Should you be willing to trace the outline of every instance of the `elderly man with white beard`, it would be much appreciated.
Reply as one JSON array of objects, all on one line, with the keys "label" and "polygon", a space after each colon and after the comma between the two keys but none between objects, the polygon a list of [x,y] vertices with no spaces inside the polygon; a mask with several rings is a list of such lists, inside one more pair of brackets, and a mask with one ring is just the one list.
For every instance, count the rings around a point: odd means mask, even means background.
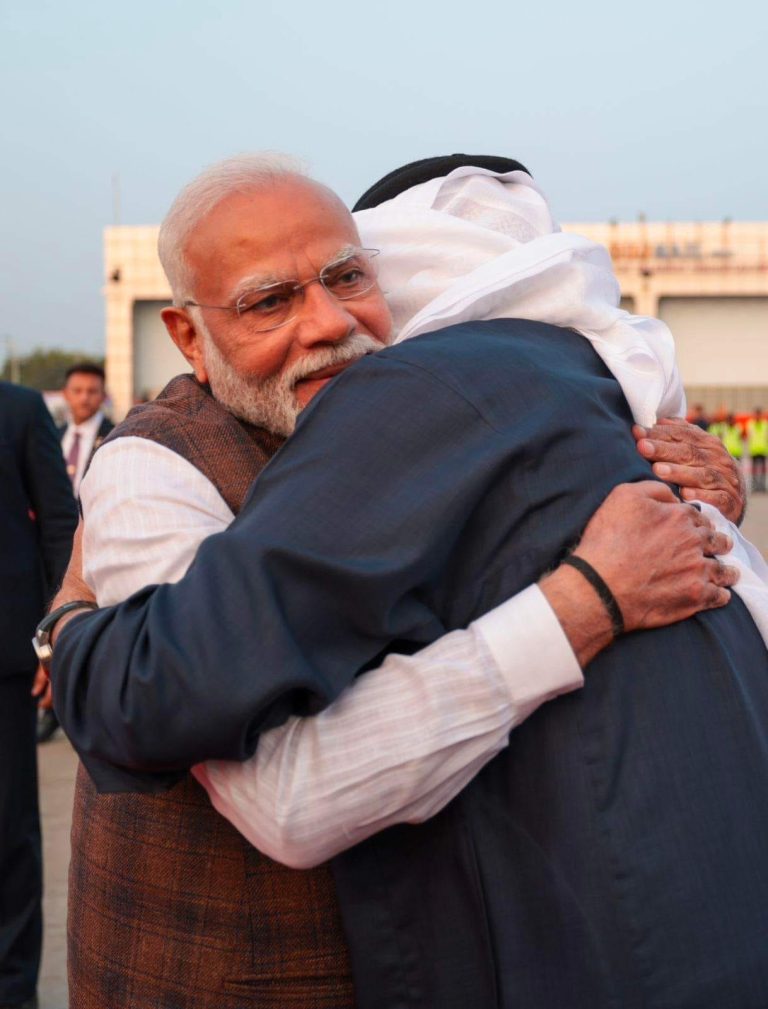
[{"label": "elderly man with white beard", "polygon": [[[156,411],[139,411],[102,455],[91,476],[91,498],[83,503],[86,516],[86,570],[99,589],[99,602],[110,603],[151,582],[176,580],[184,571],[200,539],[229,521],[241,498],[250,439],[264,456],[277,444],[242,425],[232,425],[209,440],[214,428],[226,423],[220,414],[204,416],[213,405],[208,395],[187,381],[184,389],[172,388]],[[290,344],[269,337],[273,329],[262,329],[262,342],[239,338],[231,307],[217,303],[216,284],[235,266],[245,240],[217,246],[205,232],[206,225],[232,238],[227,229],[235,217],[245,236],[250,201],[258,204],[257,193],[245,197],[241,191],[215,204],[189,239],[183,264],[191,276],[178,284],[196,292],[176,308],[166,310],[166,325],[192,364],[199,379],[209,382],[217,401],[248,421],[287,434],[292,428],[296,412],[347,363],[382,345],[386,332],[381,304],[372,292],[369,256],[354,244],[328,245],[326,255],[312,264],[317,276],[300,264],[297,271],[304,294],[306,315]],[[353,704],[357,694],[361,707],[350,716],[350,706],[332,708],[315,723],[328,744],[329,764],[320,761],[318,794],[322,794],[322,771],[340,767],[350,752],[372,746],[371,717],[383,710],[380,732],[391,731],[392,709],[408,708],[408,681],[423,679],[410,695],[422,701],[431,691],[438,695],[447,662],[452,663],[459,685],[467,676],[467,690],[475,690],[474,704],[485,691],[489,724],[478,730],[478,712],[470,707],[471,719],[467,713],[468,694],[456,694],[446,708],[444,698],[430,715],[434,729],[434,752],[425,756],[423,742],[413,759],[423,761],[413,775],[424,774],[420,787],[433,794],[415,798],[413,807],[383,811],[373,830],[402,819],[420,819],[438,809],[503,745],[510,728],[542,701],[579,684],[580,678],[566,652],[556,656],[545,648],[532,675],[538,690],[499,663],[499,670],[488,670],[501,652],[513,651],[517,666],[524,651],[515,636],[523,637],[525,620],[509,605],[500,607],[492,619],[449,636],[412,659],[389,659],[378,673],[370,673],[348,698]],[[328,216],[329,196],[296,179],[290,187],[290,199],[278,204],[280,227],[275,234],[258,235],[267,248],[282,248],[276,235],[298,235],[311,248],[319,233],[326,242],[331,237],[315,225]],[[228,292],[230,302],[250,311],[256,291],[267,317],[286,295],[284,274],[266,269],[251,247],[247,252],[258,264],[259,272],[243,274]],[[579,583],[569,582],[569,601],[554,594],[550,596],[582,663],[596,651],[601,635],[584,637],[578,623],[595,617],[594,601]],[[312,978],[313,998],[306,1005],[343,1004],[338,976],[327,989],[328,978]],[[635,521],[650,504],[662,504],[639,495],[636,500],[608,504],[602,532],[614,525],[617,513],[632,511]],[[246,981],[247,969],[240,981],[230,978],[229,994],[236,992],[242,1006],[245,988],[255,998],[266,986],[275,991],[276,978],[254,977]],[[389,773],[395,782],[401,764],[408,762],[407,753],[399,751],[391,769],[376,767],[380,780],[367,781],[376,803]],[[119,814],[121,800],[133,803],[133,817],[145,802],[144,828],[148,809],[159,810],[158,799],[107,799],[110,814]],[[186,780],[184,802],[170,801],[175,817],[185,810],[201,817],[192,784]],[[78,830],[87,832],[101,801],[90,788]],[[275,948],[286,946],[307,958],[306,931],[298,944],[295,936],[283,935]],[[155,844],[132,831],[127,836],[146,845],[139,854],[143,862],[163,838],[159,832]],[[541,640],[553,634],[564,644],[557,621],[538,627]],[[232,471],[223,476],[200,447],[206,447]],[[189,443],[193,416],[201,434],[193,458]],[[449,750],[453,757],[439,782],[435,781],[436,768]],[[488,684],[499,683],[499,672],[509,695],[499,710],[500,692]],[[195,929],[184,938],[190,951],[204,939]],[[122,1005],[132,1005],[124,977],[119,989]],[[204,1005],[199,979],[189,1005]],[[174,873],[189,879],[196,871],[180,872],[181,856],[176,852]],[[508,642],[490,641],[506,621]],[[633,612],[630,589],[621,603],[626,615]],[[197,952],[193,954],[202,976],[211,979]],[[649,558],[663,542],[663,534],[645,551]],[[253,207],[261,212],[259,228],[270,219],[261,205]],[[76,887],[88,886],[84,876],[75,873]],[[216,319],[219,312],[225,321],[206,326],[204,318]],[[526,643],[532,655],[537,652],[535,636]],[[212,855],[202,842],[195,856]],[[633,548],[642,549],[642,536],[634,535]],[[91,844],[108,863],[102,844]],[[105,870],[91,859],[90,872]],[[110,992],[100,985],[101,1005]],[[418,713],[419,726],[428,721],[423,710]],[[407,730],[398,738],[398,745],[409,741]],[[87,833],[78,835],[79,847],[88,841]],[[81,802],[89,785],[81,779]],[[163,432],[154,421],[170,421]],[[79,949],[77,955],[83,963],[88,951]],[[334,737],[334,717],[342,731]],[[342,237],[337,220],[334,240]],[[215,336],[228,349],[225,357]],[[237,487],[227,486],[234,474]],[[387,693],[393,700],[381,707]],[[147,967],[135,965],[132,970],[142,972]],[[131,565],[127,553],[140,561]],[[654,521],[664,510],[654,509]],[[141,515],[143,503],[152,506]],[[287,750],[296,742],[293,732]],[[520,696],[508,689],[515,684]],[[454,737],[444,737],[449,727]]]}]

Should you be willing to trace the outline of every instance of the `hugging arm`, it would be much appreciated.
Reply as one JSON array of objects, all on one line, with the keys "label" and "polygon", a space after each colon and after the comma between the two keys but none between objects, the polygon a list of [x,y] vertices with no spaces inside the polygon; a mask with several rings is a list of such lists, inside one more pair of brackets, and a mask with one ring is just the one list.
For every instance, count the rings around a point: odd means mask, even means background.
[{"label": "hugging arm", "polygon": [[[220,789],[209,789],[218,806],[228,792],[235,796],[234,821],[240,792],[257,791],[250,809],[266,839],[259,847],[295,861],[321,840],[327,827],[341,823],[354,835],[357,824],[409,817],[423,819],[450,798],[504,745],[508,732],[545,700],[582,685],[582,674],[568,642],[542,594],[530,589],[464,630],[453,632],[413,656],[392,655],[314,721],[300,718],[261,737],[255,771],[237,783],[230,772],[241,765],[230,762],[210,770]],[[81,488],[86,521],[84,565],[73,555],[74,568],[82,568],[100,603],[122,599],[151,582],[177,581],[186,572],[202,540],[228,526],[234,517],[206,477],[176,453],[145,439],[123,438],[100,449]],[[72,589],[79,598],[89,595],[88,584]]]},{"label": "hugging arm", "polygon": [[[406,587],[424,581],[431,565],[439,565],[452,543],[433,529],[432,514],[443,501],[457,514],[467,505],[454,492],[451,470],[442,464],[444,477],[420,488],[422,509],[413,508],[404,494],[410,475],[401,463],[424,437],[435,439],[427,427],[442,418],[444,404],[432,399],[417,431],[398,418],[401,408],[382,387],[381,420],[389,429],[376,480],[361,479],[371,461],[370,431],[351,424],[337,441],[346,464],[333,469],[323,437],[306,437],[313,424],[302,423],[278,469],[269,466],[237,520],[226,532],[205,541],[187,575],[177,584],[144,589],[119,605],[72,619],[57,637],[52,678],[57,709],[75,745],[86,760],[106,760],[120,767],[155,772],[154,784],[163,788],[178,778],[177,771],[206,758],[244,759],[253,753],[259,732],[285,721],[292,714],[312,714],[337,697],[362,667],[374,664],[391,640],[407,640],[409,651],[438,639],[445,631],[436,615]],[[359,600],[352,613],[342,615],[338,599]],[[457,437],[472,413],[467,407],[455,420]],[[370,410],[367,385],[356,408]],[[417,391],[406,381],[405,396],[424,394],[422,382]]]},{"label": "hugging arm", "polygon": [[[571,567],[563,566],[474,623],[467,631],[450,633],[420,653],[418,689],[414,686],[415,666],[402,656],[390,655],[379,670],[366,675],[316,718],[296,718],[262,736],[256,753],[247,763],[211,762],[194,769],[215,805],[255,846],[277,860],[297,868],[313,866],[395,823],[422,821],[442,809],[507,742],[509,732],[543,702],[565,691],[562,678],[569,667],[566,639],[584,664],[613,639],[609,620],[594,590]],[[621,603],[628,630],[663,625],[697,610],[726,603],[734,573],[705,558],[705,553],[727,551],[730,541],[697,513],[678,504],[664,485],[650,482],[616,488],[589,523],[576,552],[606,573]]]},{"label": "hugging arm", "polygon": [[[242,759],[252,753],[258,733],[294,714],[310,713],[336,696],[353,680],[353,671],[371,662],[391,640],[404,639],[416,646],[440,637],[443,625],[411,586],[424,584],[453,548],[452,531],[483,487],[456,491],[455,446],[481,460],[490,432],[477,423],[476,411],[451,391],[389,361],[400,399],[392,398],[393,375],[353,385],[361,400],[345,406],[378,416],[381,429],[350,423],[336,440],[346,465],[334,468],[327,455],[327,425],[338,432],[337,417],[325,414],[321,397],[276,466],[269,468],[231,530],[206,542],[187,577],[177,585],[144,591],[120,606],[72,620],[56,644],[54,678],[58,704],[81,752],[129,767],[156,771],[155,784],[169,784],[175,776],[161,773],[212,757]],[[591,588],[580,583],[576,572],[560,572],[559,579],[576,578],[560,600],[564,609],[583,596],[579,610],[591,629],[583,654],[610,641],[610,624]],[[689,613],[705,604],[691,595],[685,602]],[[672,505],[675,523],[693,511]],[[692,551],[702,560],[702,545],[696,537]],[[372,457],[378,458],[375,476],[368,472]],[[709,583],[703,568],[694,577]],[[414,425],[413,402],[421,404]]]}]

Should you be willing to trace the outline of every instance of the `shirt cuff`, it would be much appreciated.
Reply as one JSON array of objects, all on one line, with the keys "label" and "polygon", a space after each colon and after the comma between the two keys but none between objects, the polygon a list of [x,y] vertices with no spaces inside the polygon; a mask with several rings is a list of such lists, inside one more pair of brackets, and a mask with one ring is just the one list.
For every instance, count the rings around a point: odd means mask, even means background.
[{"label": "shirt cuff", "polygon": [[579,688],[584,685],[583,673],[567,638],[553,610],[537,585],[532,585],[474,622],[473,627],[481,635],[498,666],[512,697],[520,701],[526,699],[543,701]]}]

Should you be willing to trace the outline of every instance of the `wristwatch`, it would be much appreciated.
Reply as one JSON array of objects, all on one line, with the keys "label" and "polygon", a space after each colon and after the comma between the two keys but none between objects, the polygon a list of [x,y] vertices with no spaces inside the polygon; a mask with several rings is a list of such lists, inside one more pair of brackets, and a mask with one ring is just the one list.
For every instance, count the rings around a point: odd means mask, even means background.
[{"label": "wristwatch", "polygon": [[45,669],[49,669],[53,654],[53,649],[50,638],[55,624],[65,615],[79,609],[98,609],[98,605],[94,602],[86,600],[76,600],[65,604],[45,616],[38,625],[32,640],[32,644],[39,662]]}]

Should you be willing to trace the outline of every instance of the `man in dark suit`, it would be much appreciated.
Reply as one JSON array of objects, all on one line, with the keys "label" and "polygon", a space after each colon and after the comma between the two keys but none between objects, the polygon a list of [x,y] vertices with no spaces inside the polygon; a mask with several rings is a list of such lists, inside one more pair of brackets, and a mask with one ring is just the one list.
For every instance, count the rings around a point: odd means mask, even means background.
[{"label": "man in dark suit", "polygon": [[[70,415],[70,421],[58,429],[62,452],[74,495],[77,497],[81,480],[96,449],[115,426],[103,413],[102,408],[105,398],[105,373],[103,368],[91,362],[81,362],[70,367],[66,372],[63,393]],[[59,727],[59,723],[48,696],[43,695],[37,725],[37,743],[44,743],[51,739]]]},{"label": "man in dark suit", "polygon": [[78,514],[65,469],[55,427],[40,394],[24,388],[0,382],[0,587],[3,603],[0,617],[0,869],[0,1007],[33,1005],[41,947],[41,902],[42,874],[35,743],[36,706],[30,692],[36,663],[30,637],[66,567]]},{"label": "man in dark suit", "polygon": [[72,365],[67,371],[62,392],[70,413],[70,421],[59,429],[63,453],[74,492],[77,497],[81,480],[95,450],[115,426],[104,414],[102,408],[106,396],[104,368],[89,361]]},{"label": "man in dark suit", "polygon": [[[543,323],[503,319],[452,327],[370,356],[337,379],[332,394],[315,398],[287,447],[265,472],[231,528],[203,545],[189,573],[179,584],[140,592],[123,605],[72,620],[57,641],[53,688],[80,751],[125,766],[171,771],[208,756],[242,758],[252,750],[261,729],[329,702],[388,647],[417,648],[536,581],[563,560],[608,491],[650,476],[629,435],[631,416],[619,385],[580,335]],[[515,733],[512,748],[499,755],[447,809],[421,827],[393,828],[338,859],[336,870],[362,1007],[585,1006],[658,1004],[714,1009],[728,1003],[754,1009],[765,1006],[768,972],[760,924],[768,888],[761,836],[768,818],[764,720],[766,652],[761,638],[740,600],[669,628],[624,636],[614,599],[636,573],[611,564],[609,548],[580,551],[582,570],[561,570],[557,592],[580,592],[584,562],[607,577],[593,582],[607,609],[593,626],[595,642],[615,639],[590,668],[582,694],[552,702]],[[707,606],[724,603],[719,563],[713,559]],[[622,614],[628,626],[659,627],[653,615]],[[312,258],[297,269],[303,288],[318,279]],[[267,343],[241,342],[240,354],[275,353]],[[284,321],[312,322],[306,307]],[[745,825],[736,846],[731,824]],[[223,298],[204,306],[227,311]]]}]

